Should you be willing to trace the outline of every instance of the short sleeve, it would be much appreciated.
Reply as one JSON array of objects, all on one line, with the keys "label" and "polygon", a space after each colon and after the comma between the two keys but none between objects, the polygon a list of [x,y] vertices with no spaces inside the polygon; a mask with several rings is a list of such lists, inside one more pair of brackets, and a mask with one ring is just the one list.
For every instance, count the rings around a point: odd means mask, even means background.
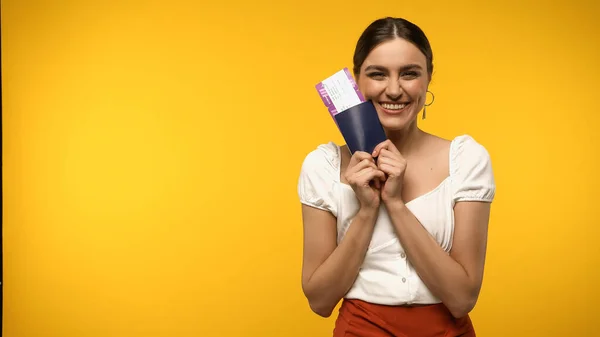
[{"label": "short sleeve", "polygon": [[338,155],[338,147],[333,143],[328,143],[320,145],[306,156],[302,164],[297,189],[298,195],[301,203],[313,207],[331,212],[335,216],[337,216],[336,179],[336,175],[338,171],[339,156]]},{"label": "short sleeve", "polygon": [[486,148],[477,142],[470,136],[464,135],[456,138],[454,142],[451,157],[450,167],[453,184],[453,199],[455,202],[464,201],[477,201],[492,202],[495,196],[496,186],[490,156]]}]

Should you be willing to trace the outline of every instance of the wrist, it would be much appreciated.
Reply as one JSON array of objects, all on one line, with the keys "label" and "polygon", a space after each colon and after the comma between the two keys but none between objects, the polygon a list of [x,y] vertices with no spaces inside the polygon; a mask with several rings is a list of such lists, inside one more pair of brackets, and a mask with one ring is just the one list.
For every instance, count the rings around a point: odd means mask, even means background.
[{"label": "wrist", "polygon": [[372,220],[376,219],[379,211],[379,206],[361,206],[357,214],[357,216],[366,220]]},{"label": "wrist", "polygon": [[401,209],[405,207],[406,205],[402,198],[401,197],[393,198],[395,197],[390,197],[388,198],[382,198],[382,201],[386,207],[387,209],[394,208]]}]

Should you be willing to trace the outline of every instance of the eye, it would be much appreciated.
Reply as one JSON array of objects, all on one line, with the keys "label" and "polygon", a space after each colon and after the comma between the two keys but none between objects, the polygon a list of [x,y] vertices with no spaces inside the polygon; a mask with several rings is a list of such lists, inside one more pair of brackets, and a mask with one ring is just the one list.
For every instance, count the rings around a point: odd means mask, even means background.
[{"label": "eye", "polygon": [[414,78],[418,77],[420,74],[418,72],[414,71],[406,71],[401,74],[402,77],[411,79]]},{"label": "eye", "polygon": [[370,72],[372,73],[368,73],[367,76],[374,79],[381,79],[385,76],[384,73],[380,72]]}]

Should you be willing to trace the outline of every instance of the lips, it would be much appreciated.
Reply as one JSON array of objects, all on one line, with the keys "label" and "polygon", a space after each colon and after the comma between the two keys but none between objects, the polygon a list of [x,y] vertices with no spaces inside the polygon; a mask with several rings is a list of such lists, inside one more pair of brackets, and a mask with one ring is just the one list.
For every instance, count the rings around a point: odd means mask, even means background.
[{"label": "lips", "polygon": [[386,113],[393,114],[397,114],[401,113],[407,109],[407,108],[410,104],[410,102],[392,103],[382,103],[380,102],[379,104],[383,109]]}]

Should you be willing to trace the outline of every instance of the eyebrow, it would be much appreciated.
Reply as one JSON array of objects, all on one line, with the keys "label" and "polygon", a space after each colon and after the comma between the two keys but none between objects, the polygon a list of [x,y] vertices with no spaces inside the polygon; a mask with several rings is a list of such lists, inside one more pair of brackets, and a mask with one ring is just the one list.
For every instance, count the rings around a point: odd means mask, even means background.
[{"label": "eyebrow", "polygon": [[[407,64],[409,65],[402,66],[400,69],[400,71],[404,71],[412,69],[422,69],[422,67],[420,65],[416,64]],[[377,65],[370,65],[365,68],[365,71],[373,70],[386,71],[387,69],[385,67]]]}]

